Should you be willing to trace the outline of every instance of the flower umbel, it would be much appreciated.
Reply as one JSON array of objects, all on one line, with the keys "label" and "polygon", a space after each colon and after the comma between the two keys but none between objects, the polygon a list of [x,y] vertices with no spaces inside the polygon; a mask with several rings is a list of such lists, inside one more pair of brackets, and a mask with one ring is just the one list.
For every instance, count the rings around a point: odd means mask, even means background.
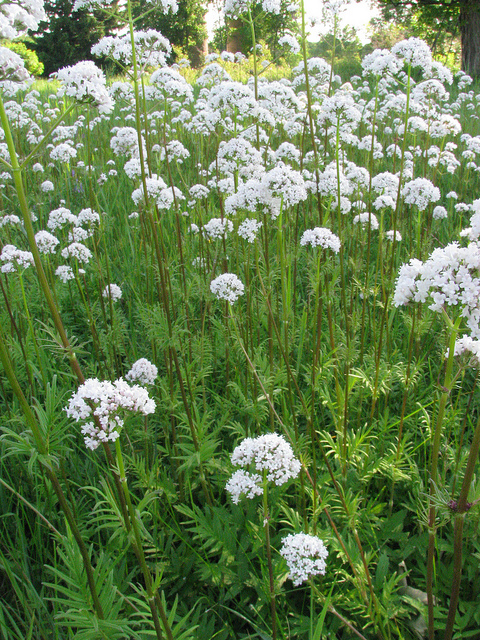
[{"label": "flower umbel", "polygon": [[235,274],[228,273],[224,273],[213,280],[210,284],[210,290],[218,299],[222,299],[232,304],[242,295],[244,295],[244,285]]},{"label": "flower umbel", "polygon": [[289,576],[292,580],[294,586],[298,586],[314,575],[325,574],[326,565],[325,561],[328,555],[328,552],[322,540],[317,537],[302,533],[297,534],[290,534],[282,540],[283,544],[280,553],[286,560],[289,570]]},{"label": "flower umbel", "polygon": [[156,405],[154,400],[149,397],[146,389],[137,385],[130,385],[121,378],[113,382],[94,379],[87,379],[78,389],[76,393],[72,396],[66,409],[67,415],[78,421],[85,420],[92,416],[96,417],[95,422],[87,422],[82,428],[86,447],[94,450],[102,443],[116,440],[119,436],[124,423],[125,412],[137,412],[147,415],[154,412]]},{"label": "flower umbel", "polygon": [[226,489],[232,496],[232,500],[236,504],[243,493],[249,498],[263,494],[263,474],[267,482],[272,482],[278,486],[282,485],[299,474],[301,467],[299,460],[295,457],[291,446],[284,437],[275,433],[271,433],[255,438],[247,438],[234,449],[231,460],[234,465],[242,467],[253,467],[256,473],[240,470],[234,473],[227,484]]}]

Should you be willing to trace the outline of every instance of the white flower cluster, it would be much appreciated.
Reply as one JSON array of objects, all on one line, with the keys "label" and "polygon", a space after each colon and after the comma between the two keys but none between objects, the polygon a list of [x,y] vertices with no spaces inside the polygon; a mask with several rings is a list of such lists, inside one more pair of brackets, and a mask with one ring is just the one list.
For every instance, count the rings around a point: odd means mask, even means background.
[{"label": "white flower cluster", "polygon": [[255,213],[259,205],[263,210],[267,209],[273,221],[278,217],[282,204],[284,208],[296,205],[307,198],[307,191],[305,182],[301,174],[284,163],[280,163],[269,171],[240,183],[237,192],[227,197],[225,201],[225,210],[227,214],[232,214],[240,208]]},{"label": "white flower cluster", "polygon": [[480,279],[478,275],[480,267],[480,245],[475,242],[470,243],[467,247],[460,247],[458,243],[454,242],[443,248],[435,249],[425,262],[414,259],[401,267],[396,284],[393,300],[395,306],[404,305],[411,301],[425,302],[429,296],[431,301],[428,307],[434,311],[441,311],[444,305],[461,307],[461,315],[465,317],[473,338],[480,338]]},{"label": "white flower cluster", "polygon": [[45,230],[40,230],[35,236],[35,240],[38,248],[40,252],[46,254],[51,253],[55,253],[57,245],[59,244],[59,240],[52,234]]},{"label": "white flower cluster", "polygon": [[435,187],[431,181],[425,178],[417,178],[405,184],[401,192],[405,202],[408,204],[416,205],[421,212],[426,209],[429,203],[433,203],[439,200],[441,195],[438,187]]},{"label": "white flower cluster", "polygon": [[477,368],[480,364],[480,339],[474,339],[470,336],[463,336],[455,341],[454,351],[454,355],[458,357],[464,354],[469,355],[471,359],[469,363]]},{"label": "white flower cluster", "polygon": [[413,68],[418,67],[422,69],[424,73],[430,73],[432,66],[432,54],[427,43],[420,39],[413,37],[397,43],[392,47],[391,52],[399,58],[403,60],[405,64]]},{"label": "white flower cluster", "polygon": [[137,385],[131,386],[121,378],[113,382],[88,379],[82,384],[71,398],[66,409],[67,415],[77,421],[84,421],[92,416],[96,418],[95,422],[88,422],[82,428],[86,446],[93,450],[103,443],[116,440],[119,436],[124,423],[125,412],[138,412],[144,415],[153,414],[156,406],[154,400],[149,397],[146,389]]},{"label": "white flower cluster", "polygon": [[104,289],[102,293],[102,297],[106,299],[110,299],[112,302],[116,302],[122,298],[122,290],[118,285],[114,284],[108,284]]},{"label": "white flower cluster", "polygon": [[328,552],[322,540],[317,537],[302,533],[297,534],[290,534],[283,539],[280,554],[286,559],[289,570],[289,576],[292,580],[294,586],[298,586],[313,576],[318,575],[324,575],[326,568],[326,560]]},{"label": "white flower cluster", "polygon": [[262,226],[262,222],[254,219],[247,218],[240,224],[237,232],[239,236],[251,243],[255,241],[258,232]]},{"label": "white flower cluster", "polygon": [[[154,174],[150,177],[146,177],[145,182],[147,189],[147,198],[156,200],[161,199],[163,191],[168,187],[162,178]],[[132,194],[132,198],[135,204],[137,205],[145,200],[143,182],[139,188],[135,189]]]},{"label": "white flower cluster", "polygon": [[278,46],[285,46],[290,49],[291,53],[296,54],[300,53],[300,46],[297,40],[293,35],[286,34],[280,38],[278,42]]},{"label": "white flower cluster", "polygon": [[47,21],[47,16],[44,9],[44,0],[3,0],[0,4],[0,38],[13,40],[27,30],[36,30],[40,21]]},{"label": "white flower cluster", "polygon": [[238,504],[241,497],[243,494],[246,498],[250,499],[263,494],[263,489],[262,478],[259,474],[253,473],[240,469],[233,473],[226,485],[226,490],[231,496],[234,504]]},{"label": "white flower cluster", "polygon": [[364,227],[367,227],[369,225],[372,230],[378,230],[379,224],[377,217],[372,213],[364,212],[357,215],[353,218],[353,224],[360,224]]},{"label": "white flower cluster", "polygon": [[59,144],[51,149],[50,154],[50,158],[53,160],[57,160],[64,163],[68,163],[71,159],[77,157],[77,150],[70,144],[66,142]]},{"label": "white flower cluster", "polygon": [[129,371],[124,377],[130,382],[137,382],[142,385],[149,385],[153,384],[158,374],[158,368],[152,363],[145,358],[141,358],[134,363]]},{"label": "white flower cluster", "polygon": [[[167,55],[171,52],[171,46],[168,40],[159,32],[152,29],[145,31],[137,31],[134,33],[135,51],[138,63],[141,67],[150,66],[166,66]],[[96,56],[108,56],[127,65],[132,64],[132,47],[130,33],[119,36],[108,36],[104,37],[96,44],[91,49],[92,54]]]},{"label": "white flower cluster", "polygon": [[33,253],[26,251],[22,251],[15,246],[10,244],[4,245],[4,246],[0,255],[0,260],[4,263],[1,267],[0,271],[3,273],[11,273],[17,271],[17,268],[25,269],[34,265]]},{"label": "white flower cluster", "polygon": [[432,215],[433,219],[439,220],[440,219],[444,219],[448,217],[448,213],[446,208],[442,206],[437,206],[433,209],[433,213]]},{"label": "white flower cluster", "polygon": [[106,88],[106,80],[102,71],[91,61],[82,61],[72,66],[63,68],[52,75],[63,84],[56,94],[59,96],[67,95],[81,102],[90,102],[99,109],[100,113],[109,113],[113,108],[113,102]]},{"label": "white flower cluster", "polygon": [[387,74],[394,75],[401,69],[403,65],[402,61],[389,50],[385,49],[376,49],[371,53],[366,55],[362,60],[363,75],[368,75],[370,74],[379,77],[387,75]]},{"label": "white flower cluster", "polygon": [[46,179],[40,186],[41,190],[45,193],[49,192],[54,191],[54,185],[51,181],[47,180]]},{"label": "white flower cluster", "polygon": [[303,234],[300,240],[300,246],[309,246],[315,247],[319,246],[325,249],[330,248],[336,253],[339,252],[341,245],[339,237],[326,228],[317,227],[313,229],[307,229]]},{"label": "white flower cluster", "polygon": [[163,67],[153,72],[150,78],[150,86],[156,88],[151,97],[162,97],[170,102],[175,99],[183,101],[187,103],[192,102],[194,97],[192,85],[177,71],[168,67]]},{"label": "white flower cluster", "polygon": [[[124,154],[131,158],[134,157],[139,157],[139,148],[137,131],[132,127],[122,127],[115,130],[114,134],[110,141],[110,146],[116,156]],[[142,138],[142,144],[144,151],[144,155],[146,155],[146,147]]]},{"label": "white flower cluster", "polygon": [[224,237],[233,230],[233,223],[229,220],[225,218],[212,218],[203,226],[203,230],[206,236],[211,239],[216,239]]},{"label": "white flower cluster", "polygon": [[[224,14],[235,18],[246,12],[250,4],[249,0],[226,0],[223,9]],[[279,14],[281,9],[281,0],[262,0],[262,10],[268,13]]]},{"label": "white flower cluster", "polygon": [[472,241],[476,241],[480,236],[480,199],[476,199],[478,200],[474,200],[470,208],[474,212],[470,220],[470,227],[463,229],[460,233],[461,237],[466,237]]},{"label": "white flower cluster", "polygon": [[233,464],[244,468],[253,466],[254,472],[240,470],[233,474],[226,486],[227,491],[231,494],[233,502],[237,504],[242,494],[251,497],[263,494],[263,474],[265,474],[266,480],[280,486],[286,483],[289,479],[297,477],[301,469],[301,464],[295,457],[291,445],[280,434],[270,433],[254,438],[247,438],[234,449],[231,458]]},{"label": "white flower cluster", "polygon": [[95,211],[88,207],[81,210],[78,215],[76,224],[80,226],[83,225],[87,225],[92,226],[96,225],[100,223],[100,215]]},{"label": "white flower cluster", "polygon": [[220,300],[225,300],[231,304],[233,304],[242,295],[244,295],[244,286],[240,279],[234,274],[225,272],[210,282],[210,291]]},{"label": "white flower cluster", "polygon": [[73,258],[83,263],[88,263],[92,255],[91,251],[87,247],[81,243],[77,242],[73,242],[62,250],[61,254],[63,258]]},{"label": "white flower cluster", "polygon": [[395,240],[395,242],[401,242],[402,238],[401,234],[397,229],[396,231],[392,230],[388,230],[385,234],[386,239],[392,242]]},{"label": "white flower cluster", "polygon": [[0,228],[1,228],[8,225],[19,225],[23,224],[19,217],[17,215],[13,214],[8,214],[0,217]]},{"label": "white flower cluster", "polygon": [[26,87],[28,82],[32,80],[31,76],[25,68],[23,60],[19,55],[7,48],[0,46],[0,90],[4,91],[9,96],[13,96],[17,91]]},{"label": "white flower cluster", "polygon": [[55,274],[63,283],[65,283],[70,280],[74,279],[75,276],[73,270],[70,266],[66,265],[61,265],[56,269]]},{"label": "white flower cluster", "polygon": [[307,199],[307,193],[302,175],[288,166],[289,165],[279,164],[264,175],[263,182],[265,187],[272,197],[277,198],[281,198],[285,207],[293,206]]}]

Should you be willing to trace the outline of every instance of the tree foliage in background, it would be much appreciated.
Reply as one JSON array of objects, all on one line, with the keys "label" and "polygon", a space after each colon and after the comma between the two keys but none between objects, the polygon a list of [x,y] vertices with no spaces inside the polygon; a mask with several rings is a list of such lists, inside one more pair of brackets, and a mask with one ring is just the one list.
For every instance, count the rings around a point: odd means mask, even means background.
[{"label": "tree foliage in background", "polygon": [[377,0],[384,19],[390,22],[394,22],[408,28],[416,35],[426,40],[434,52],[446,54],[451,51],[456,37],[460,37],[461,47],[461,68],[475,78],[480,78],[480,0]]},{"label": "tree foliage in background", "polygon": [[334,72],[343,78],[347,79],[354,75],[362,75],[361,59],[373,49],[370,45],[364,45],[359,39],[355,30],[349,26],[337,32],[335,39],[332,33],[321,35],[319,41],[314,43],[308,41],[308,57],[319,57],[329,61],[333,60],[333,64]]},{"label": "tree foliage in background", "polygon": [[110,34],[117,25],[115,18],[107,18],[99,11],[92,14],[85,11],[73,12],[73,0],[45,0],[45,8],[49,21],[40,23],[38,32],[31,34],[33,38],[32,47],[45,67],[44,72],[46,76],[59,69],[76,63],[81,60],[94,60],[90,52],[92,45],[106,35]]},{"label": "tree foliage in background", "polygon": [[41,76],[44,71],[44,65],[40,61],[36,53],[27,47],[25,43],[21,41],[2,41],[0,45],[13,51],[23,59],[25,67],[30,74],[34,76]]},{"label": "tree foliage in background", "polygon": [[[253,4],[251,9],[253,18],[255,22],[255,37],[257,42],[264,41],[275,58],[279,52],[278,41],[286,32],[297,31],[297,14],[289,10],[292,5],[291,0],[282,0],[280,14],[264,13],[261,2]],[[252,38],[250,25],[240,17],[239,19],[226,19],[215,31],[213,44],[218,51],[226,50],[234,52],[240,51],[246,55],[252,50]]]},{"label": "tree foliage in background", "polygon": [[[206,10],[206,3],[201,0],[179,0],[177,13],[169,12],[165,15],[160,8],[152,8],[152,3],[147,0],[133,0],[133,15],[136,20],[135,25],[137,29],[154,29],[159,31],[176,47],[180,47],[189,58],[193,65],[197,66],[200,60],[207,35],[207,30],[205,20]],[[147,15],[139,17],[147,11]]]}]

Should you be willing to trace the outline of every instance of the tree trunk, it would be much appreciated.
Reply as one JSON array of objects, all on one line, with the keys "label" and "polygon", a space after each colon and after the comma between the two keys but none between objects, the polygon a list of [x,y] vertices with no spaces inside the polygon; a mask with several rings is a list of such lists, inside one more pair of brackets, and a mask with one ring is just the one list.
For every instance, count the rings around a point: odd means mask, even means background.
[{"label": "tree trunk", "polygon": [[205,62],[205,58],[208,54],[208,38],[204,38],[204,39],[200,45],[190,45],[188,49],[188,53],[191,64],[193,68],[198,68],[202,66]]},{"label": "tree trunk", "polygon": [[470,0],[461,6],[459,23],[460,27],[462,54],[462,69],[474,79],[480,78],[480,0]]},{"label": "tree trunk", "polygon": [[242,52],[242,42],[241,33],[243,22],[240,18],[229,20],[228,25],[228,30],[226,47],[226,51],[231,53]]}]

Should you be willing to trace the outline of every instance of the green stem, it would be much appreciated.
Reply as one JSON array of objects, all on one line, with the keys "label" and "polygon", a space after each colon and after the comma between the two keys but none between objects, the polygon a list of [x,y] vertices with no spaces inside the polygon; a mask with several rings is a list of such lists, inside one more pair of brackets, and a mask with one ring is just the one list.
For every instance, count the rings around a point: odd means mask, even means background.
[{"label": "green stem", "polygon": [[37,246],[29,209],[23,184],[22,169],[19,163],[7,115],[5,111],[4,104],[0,95],[0,121],[5,134],[5,138],[8,148],[12,165],[13,178],[19,202],[29,246],[33,256],[40,286],[44,295],[56,328],[59,334],[63,346],[66,352],[72,369],[76,375],[81,385],[85,380],[75,354],[73,351],[67,336],[44,271],[39,251]]},{"label": "green stem", "polygon": [[264,527],[266,546],[266,550],[269,578],[269,590],[272,624],[272,640],[276,640],[277,636],[276,613],[275,588],[271,551],[270,535],[269,528],[269,519],[270,517],[268,507],[268,489],[267,485],[266,470],[263,473],[263,509]]},{"label": "green stem", "polygon": [[88,551],[74,517],[53,468],[49,463],[49,456],[47,447],[33,411],[24,395],[16,377],[12,363],[5,344],[2,327],[0,322],[0,360],[13,391],[19,402],[24,414],[28,426],[31,430],[38,450],[42,457],[41,462],[56,494],[59,503],[81,553],[90,592],[92,596],[94,608],[98,619],[104,619],[104,613],[96,589],[93,569]]},{"label": "green stem", "polygon": [[128,508],[130,522],[134,535],[134,540],[132,544],[143,574],[147,591],[147,599],[151,611],[156,633],[157,639],[162,640],[163,636],[159,618],[159,613],[163,624],[168,640],[173,640],[173,635],[164,609],[156,589],[149,569],[147,565],[143,548],[142,540],[135,511],[131,499],[130,493],[128,487],[120,444],[120,437],[115,442],[117,462],[119,471],[120,479],[123,489],[126,503]]},{"label": "green stem", "polygon": [[479,454],[480,446],[480,419],[479,417],[476,427],[472,442],[470,448],[467,464],[459,498],[455,508],[456,513],[455,517],[454,532],[454,556],[453,579],[450,598],[450,602],[445,632],[444,640],[451,640],[453,633],[453,629],[455,620],[459,597],[462,569],[462,552],[463,530],[466,514],[471,506],[467,500]]},{"label": "green stem", "polygon": [[428,636],[429,640],[434,640],[434,601],[433,590],[434,568],[434,561],[436,530],[435,528],[436,510],[433,500],[437,483],[439,453],[441,441],[442,425],[445,412],[446,404],[450,394],[452,385],[455,341],[462,318],[463,317],[459,317],[454,325],[448,320],[451,328],[448,345],[448,355],[442,394],[441,393],[436,421],[433,427],[433,440],[430,475],[429,508],[429,516],[428,520],[429,534],[428,542],[426,587],[428,607]]}]

